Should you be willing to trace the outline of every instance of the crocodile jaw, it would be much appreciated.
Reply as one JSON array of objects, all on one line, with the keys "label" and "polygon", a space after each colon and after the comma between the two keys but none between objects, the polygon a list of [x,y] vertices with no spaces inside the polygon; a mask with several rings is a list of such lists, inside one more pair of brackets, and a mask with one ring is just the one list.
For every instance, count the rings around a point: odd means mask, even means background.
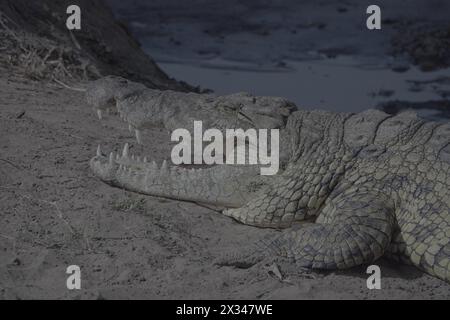
[{"label": "crocodile jaw", "polygon": [[178,166],[168,166],[166,159],[159,167],[154,161],[150,163],[144,158],[129,154],[129,146],[125,144],[122,155],[111,152],[108,157],[104,156],[98,146],[97,155],[90,160],[90,166],[95,175],[108,184],[139,193],[166,198],[210,204],[231,208],[240,207],[246,203],[250,196],[247,191],[247,184],[258,178],[259,169],[254,166],[224,165],[198,169],[188,169]]}]

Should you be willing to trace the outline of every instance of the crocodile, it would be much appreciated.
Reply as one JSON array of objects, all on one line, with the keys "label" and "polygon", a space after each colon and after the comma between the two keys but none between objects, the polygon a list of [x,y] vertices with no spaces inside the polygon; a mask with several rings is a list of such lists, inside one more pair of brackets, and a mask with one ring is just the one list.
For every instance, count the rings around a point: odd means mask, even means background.
[{"label": "crocodile", "polygon": [[425,272],[446,281],[450,282],[450,124],[426,121],[409,112],[392,115],[373,109],[358,113],[343,113],[303,110],[284,98],[255,96],[245,93],[217,96],[211,94],[185,93],[152,89],[119,77],[109,76],[90,83],[86,92],[87,102],[101,119],[106,111],[112,111],[128,123],[131,130],[135,130],[138,143],[143,143],[142,136],[149,127],[162,126],[170,131],[180,127],[191,131],[193,121],[202,120],[205,127],[223,129],[230,128],[264,128],[280,130],[280,169],[276,175],[263,176],[258,169],[263,165],[199,165],[193,168],[177,165],[168,165],[166,160],[160,165],[130,153],[129,145],[125,144],[122,154],[112,152],[106,157],[98,147],[96,156],[91,159],[90,166],[96,176],[108,184],[142,194],[194,202],[218,207],[223,214],[245,224],[257,227],[281,229],[279,234],[241,247],[215,259],[216,265],[249,268],[270,257],[286,259],[298,268],[326,270],[343,269],[371,263],[383,256],[399,262],[411,264]]}]

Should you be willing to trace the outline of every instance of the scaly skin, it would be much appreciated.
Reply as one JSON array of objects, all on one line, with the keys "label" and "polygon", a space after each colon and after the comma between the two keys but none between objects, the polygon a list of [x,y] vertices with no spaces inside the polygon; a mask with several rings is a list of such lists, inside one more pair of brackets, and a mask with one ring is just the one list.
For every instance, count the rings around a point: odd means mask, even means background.
[{"label": "scaly skin", "polygon": [[[178,167],[169,168],[130,159],[126,146],[122,157],[112,154],[109,160],[99,154],[90,161],[94,173],[108,183],[146,194],[224,206],[224,214],[246,224],[259,227],[288,228],[280,237],[265,240],[218,258],[216,264],[240,267],[249,267],[268,257],[277,256],[289,259],[300,267],[323,269],[342,269],[372,262],[384,255],[414,265],[428,273],[450,282],[450,125],[423,121],[408,112],[393,117],[377,110],[369,110],[360,114],[296,111],[292,104],[280,98],[258,97],[242,94],[220,97],[152,90],[116,77],[109,77],[94,82],[87,90],[88,102],[98,111],[115,105],[119,113],[137,132],[138,142],[146,127],[157,124],[163,125],[170,130],[181,128],[191,129],[193,120],[203,120],[205,128],[279,128],[281,133],[281,169],[276,176],[259,176],[259,165],[238,166],[222,165],[191,171]],[[306,221],[316,222],[308,224],[297,224]]]}]

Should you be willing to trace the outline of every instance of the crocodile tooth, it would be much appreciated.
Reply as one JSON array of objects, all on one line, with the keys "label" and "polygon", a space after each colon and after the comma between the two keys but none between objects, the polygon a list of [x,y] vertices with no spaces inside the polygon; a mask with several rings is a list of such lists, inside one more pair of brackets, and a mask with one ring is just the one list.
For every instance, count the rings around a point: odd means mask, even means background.
[{"label": "crocodile tooth", "polygon": [[133,155],[132,153],[131,158],[134,162],[135,158],[134,153]]},{"label": "crocodile tooth", "polygon": [[97,109],[97,115],[100,121],[101,119],[102,121],[102,111],[99,109]]},{"label": "crocodile tooth", "polygon": [[148,161],[147,157],[145,156],[144,155],[143,162],[145,163],[149,162]]},{"label": "crocodile tooth", "polygon": [[123,157],[128,157],[129,151],[129,147],[128,143],[125,143],[122,154]]},{"label": "crocodile tooth", "polygon": [[101,156],[101,149],[100,145],[98,145],[96,153],[97,156]]},{"label": "crocodile tooth", "polygon": [[118,153],[117,153],[115,157],[116,160],[119,160],[120,157]]},{"label": "crocodile tooth", "polygon": [[133,128],[131,124],[128,125],[129,132],[132,132]]},{"label": "crocodile tooth", "polygon": [[164,160],[161,167],[161,171],[167,171],[168,167],[167,165],[167,161],[165,160]]},{"label": "crocodile tooth", "polygon": [[141,131],[137,129],[136,128],[135,133],[138,144],[142,144],[142,140]]},{"label": "crocodile tooth", "polygon": [[115,159],[114,154],[113,152],[110,152],[109,157],[109,163],[112,165],[114,162],[114,157]]},{"label": "crocodile tooth", "polygon": [[157,169],[158,169],[157,163],[154,161],[153,160],[151,165],[152,169],[156,170]]}]

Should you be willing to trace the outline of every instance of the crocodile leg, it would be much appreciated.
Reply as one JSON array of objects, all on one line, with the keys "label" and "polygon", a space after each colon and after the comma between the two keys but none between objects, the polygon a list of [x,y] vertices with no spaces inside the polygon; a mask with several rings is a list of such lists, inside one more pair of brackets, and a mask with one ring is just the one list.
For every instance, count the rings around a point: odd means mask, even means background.
[{"label": "crocodile leg", "polygon": [[274,256],[286,258],[295,261],[296,265],[300,267],[323,269],[343,269],[374,261],[383,255],[390,242],[394,223],[394,212],[393,207],[383,195],[375,193],[351,193],[344,196],[339,196],[327,202],[315,224],[309,224],[296,230],[290,230],[275,239],[262,241],[248,247],[239,252],[232,252],[217,259],[216,264],[240,267],[248,267],[266,258]]},{"label": "crocodile leg", "polygon": [[[416,206],[417,198],[404,205],[397,215],[397,219],[402,227],[401,231],[397,231],[387,252],[390,258],[412,264],[426,272],[443,280],[450,281],[450,259],[448,258],[450,254],[450,228],[447,221],[440,216],[439,213],[448,211],[447,205],[442,201],[436,200],[433,205],[428,205],[421,208],[421,214],[411,218],[411,206]],[[405,217],[409,218],[407,221]]]}]

